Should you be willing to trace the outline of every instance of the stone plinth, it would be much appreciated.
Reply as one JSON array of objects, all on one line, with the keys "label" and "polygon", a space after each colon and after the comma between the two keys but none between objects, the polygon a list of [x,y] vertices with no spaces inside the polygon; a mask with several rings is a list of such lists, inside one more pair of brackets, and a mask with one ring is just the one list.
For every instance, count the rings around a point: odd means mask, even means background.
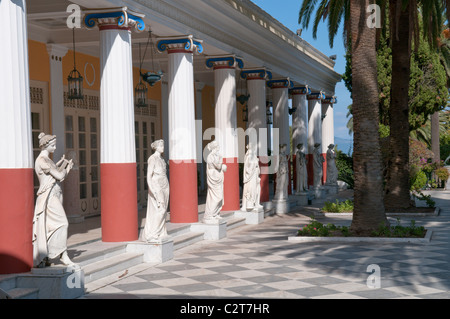
[{"label": "stone plinth", "polygon": [[253,225],[262,223],[264,219],[264,211],[262,208],[261,210],[243,211],[236,211],[234,214],[235,217],[241,218],[245,218],[246,220],[246,224],[250,224]]},{"label": "stone plinth", "polygon": [[204,239],[207,240],[219,240],[225,237],[226,237],[226,233],[227,225],[226,221],[222,220],[217,220],[217,222],[213,223],[212,222],[204,223],[196,223],[192,224],[190,230],[193,232],[203,232],[204,234]]},{"label": "stone plinth", "polygon": [[312,190],[313,193],[316,199],[320,199],[325,197],[327,194],[327,190],[322,186],[318,187],[314,187]]},{"label": "stone plinth", "polygon": [[289,207],[290,205],[288,200],[272,200],[276,214],[284,214],[289,212],[290,207]]},{"label": "stone plinth", "polygon": [[79,267],[63,266],[51,266],[53,267],[39,268],[32,268],[30,273],[20,275],[16,280],[16,284],[18,288],[24,287],[25,288],[35,288],[39,289],[39,299],[73,299],[78,298],[84,295],[84,272]]},{"label": "stone plinth", "polygon": [[327,184],[326,184],[322,187],[326,190],[327,194],[334,195],[334,194],[338,194],[339,188],[339,187],[336,183],[335,185]]},{"label": "stone plinth", "polygon": [[300,206],[304,206],[308,204],[308,199],[309,195],[308,192],[298,192],[296,193],[295,193],[294,197],[297,201],[297,205]]},{"label": "stone plinth", "polygon": [[127,247],[127,251],[130,252],[143,253],[143,261],[147,263],[162,263],[172,259],[174,255],[173,253],[174,249],[173,240],[170,238],[163,238],[165,239],[149,242],[139,241],[128,243]]}]

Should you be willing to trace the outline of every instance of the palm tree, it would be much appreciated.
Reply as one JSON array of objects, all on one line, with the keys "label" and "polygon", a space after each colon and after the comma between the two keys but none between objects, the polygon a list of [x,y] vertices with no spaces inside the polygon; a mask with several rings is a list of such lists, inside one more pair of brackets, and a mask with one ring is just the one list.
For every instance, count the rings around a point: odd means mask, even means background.
[{"label": "palm tree", "polygon": [[436,47],[442,23],[441,16],[443,9],[441,0],[423,0],[419,2],[415,0],[389,0],[389,6],[391,43],[392,49],[392,65],[391,98],[389,109],[389,118],[396,121],[390,125],[389,154],[386,172],[385,205],[387,209],[409,208],[411,204],[410,196],[409,151],[409,138],[410,134],[409,125],[409,86],[411,59],[412,38],[417,49],[419,41],[419,29],[418,10],[420,9],[422,16],[424,34],[428,39],[431,46]]},{"label": "palm tree", "polygon": [[[333,44],[333,40],[339,27],[339,23],[344,19],[344,36],[349,44],[351,40],[352,68],[352,92],[353,102],[352,106],[354,135],[354,147],[353,160],[355,181],[354,188],[354,211],[351,229],[360,234],[366,234],[379,227],[380,224],[387,224],[383,199],[382,163],[378,131],[379,121],[378,109],[379,104],[376,61],[376,29],[367,27],[366,22],[369,16],[366,10],[371,1],[367,0],[348,0],[344,1],[324,0],[319,5],[314,22],[314,37],[316,34],[317,26],[322,19],[328,19],[328,27],[331,47]],[[303,23],[303,27],[307,28],[312,14],[315,8],[316,0],[304,0],[299,15],[299,23]]]}]

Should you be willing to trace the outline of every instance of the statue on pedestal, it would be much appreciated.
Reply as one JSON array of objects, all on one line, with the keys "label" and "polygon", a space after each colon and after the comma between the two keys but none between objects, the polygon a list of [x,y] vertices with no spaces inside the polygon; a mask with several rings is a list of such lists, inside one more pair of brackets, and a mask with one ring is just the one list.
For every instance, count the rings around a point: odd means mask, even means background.
[{"label": "statue on pedestal", "polygon": [[321,153],[321,149],[320,148],[321,144],[319,143],[315,143],[314,145],[313,158],[313,173],[314,171],[313,186],[314,188],[318,188],[321,187],[322,183],[323,171],[323,164],[325,161]]},{"label": "statue on pedestal", "polygon": [[164,151],[164,140],[157,140],[150,145],[155,152],[149,157],[148,162],[147,180],[148,186],[148,199],[146,220],[144,228],[141,234],[141,240],[143,241],[150,242],[159,241],[168,236],[166,228],[166,221],[167,209],[169,201],[169,182],[166,173],[166,163],[161,155]]},{"label": "statue on pedestal", "polygon": [[275,200],[288,200],[288,187],[289,179],[288,175],[289,173],[287,156],[286,155],[286,144],[282,144],[284,145],[280,145],[280,152],[279,157],[278,168],[276,178],[276,189],[274,197]]},{"label": "statue on pedestal", "polygon": [[299,193],[305,192],[308,190],[307,179],[307,161],[305,153],[302,151],[303,145],[304,144],[298,144],[297,146],[296,157],[296,192]]},{"label": "statue on pedestal", "polygon": [[336,154],[334,150],[334,144],[330,144],[328,147],[327,153],[326,155],[327,163],[326,180],[326,184],[329,185],[337,185],[338,173],[338,172],[335,159],[336,159]]},{"label": "statue on pedestal", "polygon": [[39,268],[43,268],[51,265],[51,260],[58,258],[63,265],[70,266],[76,266],[69,258],[67,252],[68,222],[63,205],[63,200],[62,191],[59,183],[63,181],[69,173],[73,166],[73,161],[65,159],[65,155],[55,164],[49,156],[56,151],[56,136],[39,133],[39,144],[41,151],[35,162],[35,172],[38,178],[40,185],[38,189],[33,221],[33,266]]},{"label": "statue on pedestal", "polygon": [[260,184],[260,171],[259,160],[256,154],[254,145],[248,143],[247,147],[247,151],[244,159],[243,178],[243,191],[242,204],[241,211],[258,210],[264,209],[260,202],[260,193],[261,189]]},{"label": "statue on pedestal", "polygon": [[203,218],[204,223],[216,223],[223,217],[220,217],[220,211],[224,203],[224,173],[227,169],[227,165],[223,164],[223,159],[220,153],[219,145],[217,141],[212,141],[206,146],[210,152],[207,158],[207,182],[208,188],[205,208],[204,219]]}]

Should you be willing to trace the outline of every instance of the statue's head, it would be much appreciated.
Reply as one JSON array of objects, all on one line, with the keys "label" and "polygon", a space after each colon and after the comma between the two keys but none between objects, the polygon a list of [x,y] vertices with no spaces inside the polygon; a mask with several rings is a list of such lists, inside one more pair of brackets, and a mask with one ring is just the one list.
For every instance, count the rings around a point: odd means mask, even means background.
[{"label": "statue's head", "polygon": [[154,151],[158,150],[158,151],[162,153],[164,150],[164,142],[161,138],[160,140],[157,140],[152,143],[151,146]]},{"label": "statue's head", "polygon": [[53,149],[56,145],[56,136],[54,135],[48,135],[42,132],[43,133],[40,133],[38,137],[39,139],[39,147],[43,150],[49,147],[50,145]]}]

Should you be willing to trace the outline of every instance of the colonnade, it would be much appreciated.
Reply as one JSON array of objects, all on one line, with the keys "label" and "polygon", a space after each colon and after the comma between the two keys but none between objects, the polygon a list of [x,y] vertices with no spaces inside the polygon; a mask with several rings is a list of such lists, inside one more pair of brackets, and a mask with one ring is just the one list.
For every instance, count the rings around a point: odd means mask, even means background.
[{"label": "colonnade", "polygon": [[[101,149],[100,166],[101,182],[101,206],[102,240],[106,242],[134,241],[138,239],[136,152],[134,125],[134,113],[131,41],[133,29],[141,31],[145,28],[142,15],[123,8],[88,12],[84,21],[88,28],[99,27],[101,81],[100,92]],[[312,154],[312,146],[319,141],[324,149],[333,141],[333,112],[332,103],[320,103],[326,99],[322,92],[314,93],[306,86],[295,86],[291,78],[272,79],[272,73],[266,68],[245,68],[242,59],[232,54],[221,56],[206,56],[206,66],[213,69],[215,90],[215,137],[219,142],[224,160],[228,168],[225,175],[223,211],[240,210],[239,173],[236,102],[236,74],[246,80],[249,95],[248,106],[248,128],[254,128],[257,135],[257,148],[261,169],[261,202],[269,202],[269,176],[267,146],[266,89],[271,88],[273,97],[274,117],[273,129],[278,129],[279,144],[290,144],[288,98],[292,95],[294,111],[292,121],[294,145],[301,143],[308,147],[308,154]],[[33,183],[33,150],[31,128],[29,90],[27,35],[25,0],[0,1],[0,32],[5,49],[0,54],[0,67],[7,76],[0,77],[0,94],[4,102],[0,119],[0,225],[0,273],[25,272],[32,266],[32,223],[34,206]],[[198,190],[197,179],[198,139],[196,125],[196,110],[193,55],[203,52],[202,40],[189,35],[156,39],[159,52],[167,52],[169,62],[163,89],[167,98],[167,110],[162,110],[167,121],[169,163],[170,167],[170,216],[173,223],[198,223]]]}]

